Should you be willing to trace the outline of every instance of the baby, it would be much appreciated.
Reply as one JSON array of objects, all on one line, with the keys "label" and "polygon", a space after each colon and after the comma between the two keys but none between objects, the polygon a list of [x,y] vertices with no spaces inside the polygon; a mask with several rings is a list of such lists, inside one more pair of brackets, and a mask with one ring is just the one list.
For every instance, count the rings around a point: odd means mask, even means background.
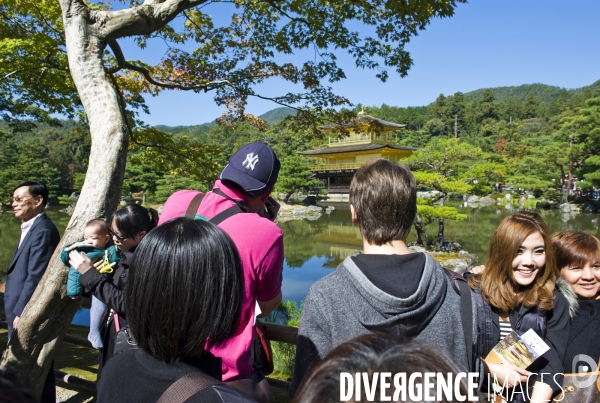
[{"label": "baby", "polygon": [[[70,250],[76,250],[87,255],[91,260],[96,261],[95,266],[101,273],[110,278],[113,272],[113,267],[119,260],[116,247],[112,244],[108,225],[103,219],[93,219],[87,223],[84,232],[84,238],[77,242],[64,247],[61,256],[63,263],[68,266],[69,257],[68,257]],[[102,322],[107,312],[107,307],[96,297],[92,296],[92,302],[90,312],[90,332],[87,339],[92,343],[94,348],[99,349],[103,347],[102,339],[100,331],[102,326]],[[78,278],[82,275],[70,266],[67,282],[67,295],[75,299],[82,293],[82,288]]]}]

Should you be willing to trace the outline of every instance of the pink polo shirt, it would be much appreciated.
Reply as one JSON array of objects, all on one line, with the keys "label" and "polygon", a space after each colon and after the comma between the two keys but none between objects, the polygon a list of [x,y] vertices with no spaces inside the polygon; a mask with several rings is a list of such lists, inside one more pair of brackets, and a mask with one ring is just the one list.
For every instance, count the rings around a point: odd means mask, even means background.
[{"label": "pink polo shirt", "polygon": [[[223,381],[245,378],[253,373],[251,359],[255,306],[256,301],[270,301],[280,293],[284,257],[283,234],[280,228],[273,222],[254,213],[239,213],[225,220],[219,225],[232,239],[238,249],[243,267],[244,277],[244,293],[242,304],[241,321],[233,337],[220,346],[210,349],[211,354],[222,358],[222,375]],[[181,190],[170,196],[163,207],[158,226],[173,218],[184,216],[191,201],[199,192],[192,190]],[[209,191],[202,201],[197,213],[207,218],[211,218],[235,204],[233,202]],[[229,188],[220,181],[216,181],[214,188],[218,188],[225,194],[236,200],[242,200],[242,196],[234,189]]]}]

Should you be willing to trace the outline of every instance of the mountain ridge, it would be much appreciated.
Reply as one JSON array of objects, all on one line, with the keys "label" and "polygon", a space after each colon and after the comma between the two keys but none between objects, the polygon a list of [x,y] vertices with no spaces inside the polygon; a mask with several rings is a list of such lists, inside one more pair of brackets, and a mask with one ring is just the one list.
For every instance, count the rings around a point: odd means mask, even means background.
[{"label": "mountain ridge", "polygon": [[[590,85],[578,88],[571,89],[539,83],[528,84],[524,84],[516,86],[508,86],[485,88],[481,88],[476,90],[463,93],[465,99],[471,101],[476,101],[481,98],[485,90],[490,89],[494,96],[495,101],[504,102],[514,97],[520,101],[524,101],[528,94],[532,94],[548,105],[565,90],[570,96],[583,93],[588,90],[594,93],[600,93],[600,79]],[[217,121],[189,126],[175,126],[157,125],[156,128],[163,131],[174,135],[184,133],[196,136],[209,130]],[[296,111],[290,108],[284,107],[278,107],[258,116],[267,123],[275,123],[290,115],[295,115]],[[443,94],[446,96],[452,96],[452,94]]]}]

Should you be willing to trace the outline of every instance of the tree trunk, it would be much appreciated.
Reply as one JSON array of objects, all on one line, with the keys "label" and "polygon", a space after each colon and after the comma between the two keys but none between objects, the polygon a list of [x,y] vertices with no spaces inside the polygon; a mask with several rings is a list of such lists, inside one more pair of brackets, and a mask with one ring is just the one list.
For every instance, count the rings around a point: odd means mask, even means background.
[{"label": "tree trunk", "polygon": [[288,203],[290,198],[293,194],[296,191],[294,190],[291,191],[286,193],[283,201],[285,202],[283,203]]},{"label": "tree trunk", "polygon": [[84,226],[90,219],[111,214],[117,205],[123,180],[127,148],[127,135],[125,122],[120,110],[117,96],[104,71],[101,57],[105,44],[93,35],[89,28],[86,10],[76,4],[66,5],[61,3],[70,70],[88,118],[92,143],[89,164],[85,181],[73,215],[41,281],[42,286],[37,288],[22,315],[18,325],[2,358],[1,368],[5,368],[10,362],[17,365],[19,379],[39,398],[56,346],[62,339],[75,313],[81,304],[81,300],[72,300],[66,296],[65,288],[68,271],[60,259],[60,252],[65,244],[74,241],[82,236]]},{"label": "tree trunk", "polygon": [[444,238],[444,220],[443,218],[439,218],[438,229],[438,233],[436,241],[436,245],[439,249],[442,246]]},{"label": "tree trunk", "polygon": [[414,225],[417,233],[417,239],[416,243],[420,246],[424,246],[423,240],[422,239],[423,229],[423,225],[421,217],[417,214]]},{"label": "tree trunk", "polygon": [[[436,245],[439,249],[442,246],[444,238],[444,220],[443,218],[439,218],[438,227],[438,233],[436,241]],[[444,206],[445,195],[444,195],[439,199],[439,203],[440,207]]]}]

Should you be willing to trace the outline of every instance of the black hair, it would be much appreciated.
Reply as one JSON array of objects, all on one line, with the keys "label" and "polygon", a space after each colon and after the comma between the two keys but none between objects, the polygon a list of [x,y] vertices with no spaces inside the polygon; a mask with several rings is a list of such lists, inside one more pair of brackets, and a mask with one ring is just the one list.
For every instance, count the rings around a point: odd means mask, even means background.
[{"label": "black hair", "polygon": [[117,229],[124,238],[134,238],[139,233],[143,231],[148,232],[157,226],[158,220],[158,213],[155,209],[142,207],[140,204],[129,204],[122,207],[113,213],[108,223],[112,225],[113,219]]},{"label": "black hair", "polygon": [[36,197],[41,196],[42,198],[42,205],[46,206],[49,196],[49,192],[45,185],[37,181],[25,181],[18,184],[13,188],[13,192],[19,188],[26,186],[28,187],[28,192],[32,197]]},{"label": "black hair", "polygon": [[138,346],[156,358],[165,362],[172,362],[180,359],[200,357],[206,346],[210,347],[221,344],[232,336],[237,329],[240,321],[243,290],[243,278],[241,261],[235,245],[225,232],[212,223],[181,217],[167,222],[146,235],[137,247],[130,264],[126,301],[129,323]]},{"label": "black hair", "polygon": [[[351,374],[360,373],[388,372],[393,374],[406,372],[407,376],[415,372],[421,373],[432,372],[457,375],[459,371],[448,356],[440,349],[420,341],[414,341],[407,342],[387,334],[367,334],[343,343],[330,352],[325,358],[314,365],[304,378],[291,403],[331,403],[340,401],[340,378],[343,371]],[[465,383],[461,382],[461,394],[467,396],[467,388]],[[383,400],[380,395],[380,388],[377,389],[374,401],[378,402]],[[363,384],[361,396],[365,396],[365,390]],[[449,401],[442,397],[442,402]]]}]

